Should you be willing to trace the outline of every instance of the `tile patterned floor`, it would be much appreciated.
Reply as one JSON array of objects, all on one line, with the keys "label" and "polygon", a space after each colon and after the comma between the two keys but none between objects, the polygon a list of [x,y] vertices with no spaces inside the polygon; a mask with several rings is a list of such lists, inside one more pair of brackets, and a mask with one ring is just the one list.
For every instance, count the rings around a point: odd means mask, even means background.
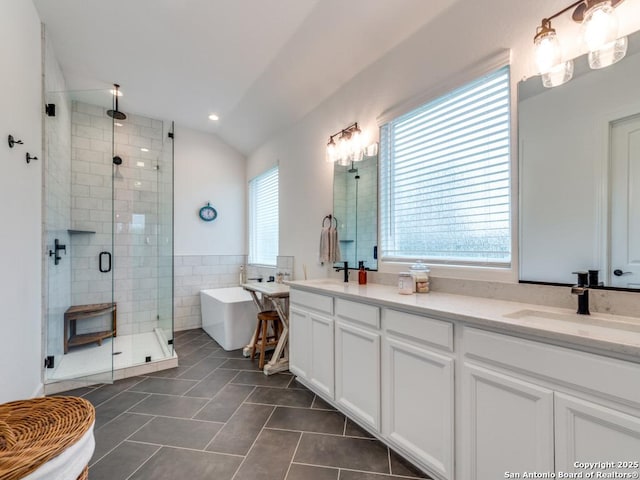
[{"label": "tile patterned floor", "polygon": [[119,381],[113,384],[79,389],[65,393],[85,397],[96,406],[96,449],[90,464],[90,480],[173,480],[177,478],[231,480],[375,480],[429,478],[296,381],[290,373],[266,376],[257,369],[257,363],[243,358],[240,351],[226,352],[200,329],[177,332],[175,341],[181,365],[174,369]]}]

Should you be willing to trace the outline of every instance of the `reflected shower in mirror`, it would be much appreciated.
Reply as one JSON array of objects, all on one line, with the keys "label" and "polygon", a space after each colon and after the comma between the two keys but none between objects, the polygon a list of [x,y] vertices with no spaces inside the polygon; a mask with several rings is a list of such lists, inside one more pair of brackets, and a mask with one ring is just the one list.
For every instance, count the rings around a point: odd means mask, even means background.
[{"label": "reflected shower in mirror", "polygon": [[338,224],[338,232],[342,261],[348,261],[350,268],[357,268],[360,261],[364,262],[365,268],[377,271],[377,156],[371,156],[345,166],[334,163],[334,182],[333,187],[334,215]]},{"label": "reflected shower in mirror", "polygon": [[574,270],[599,270],[602,286],[624,288],[640,288],[640,194],[640,120],[640,31],[630,35],[627,57],[613,66],[600,70],[589,70],[586,55],[576,59],[574,80],[554,89],[543,89],[538,76],[519,83],[518,91],[520,187],[520,280],[569,284],[575,283]]}]

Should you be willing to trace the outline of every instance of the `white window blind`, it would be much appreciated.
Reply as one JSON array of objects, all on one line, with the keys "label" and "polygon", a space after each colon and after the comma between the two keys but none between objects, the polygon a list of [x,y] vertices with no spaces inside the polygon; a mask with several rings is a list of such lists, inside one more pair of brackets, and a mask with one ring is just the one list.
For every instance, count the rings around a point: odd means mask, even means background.
[{"label": "white window blind", "polygon": [[508,266],[511,259],[510,194],[510,95],[509,70],[507,66],[388,122],[381,127],[380,156],[381,253],[383,260],[425,259],[435,263]]},{"label": "white window blind", "polygon": [[249,231],[249,264],[276,265],[278,250],[279,224],[279,199],[278,176],[278,167],[275,167],[249,181],[249,214],[250,220]]}]

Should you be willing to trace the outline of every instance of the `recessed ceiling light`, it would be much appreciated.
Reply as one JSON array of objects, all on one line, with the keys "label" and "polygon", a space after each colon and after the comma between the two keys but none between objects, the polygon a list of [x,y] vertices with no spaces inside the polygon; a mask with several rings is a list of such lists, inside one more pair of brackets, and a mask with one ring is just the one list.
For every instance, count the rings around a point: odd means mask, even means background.
[{"label": "recessed ceiling light", "polygon": [[140,161],[137,161],[136,164],[137,167],[144,167],[145,165],[145,163]]},{"label": "recessed ceiling light", "polygon": [[122,91],[114,89],[111,89],[110,92],[112,95],[117,96],[123,96],[123,95]]},{"label": "recessed ceiling light", "polygon": [[219,120],[219,116],[217,114],[213,113],[211,114],[210,114],[208,118],[213,121],[217,121]]},{"label": "recessed ceiling light", "polygon": [[139,149],[143,152],[149,152],[149,149],[145,148],[141,148]]}]

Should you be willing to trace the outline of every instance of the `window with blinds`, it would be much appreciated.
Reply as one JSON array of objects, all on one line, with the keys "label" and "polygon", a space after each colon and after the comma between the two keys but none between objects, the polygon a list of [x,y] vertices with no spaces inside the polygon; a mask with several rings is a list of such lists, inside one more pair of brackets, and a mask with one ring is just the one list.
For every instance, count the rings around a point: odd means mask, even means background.
[{"label": "window with blinds", "polygon": [[274,167],[249,181],[249,264],[276,265],[278,250],[279,224],[279,199],[278,176],[278,167]]},{"label": "window with blinds", "polygon": [[510,93],[509,70],[507,66],[388,122],[381,127],[380,150],[380,191],[381,251],[383,261],[425,259],[435,263],[463,265],[510,266],[511,257],[510,194]]}]

